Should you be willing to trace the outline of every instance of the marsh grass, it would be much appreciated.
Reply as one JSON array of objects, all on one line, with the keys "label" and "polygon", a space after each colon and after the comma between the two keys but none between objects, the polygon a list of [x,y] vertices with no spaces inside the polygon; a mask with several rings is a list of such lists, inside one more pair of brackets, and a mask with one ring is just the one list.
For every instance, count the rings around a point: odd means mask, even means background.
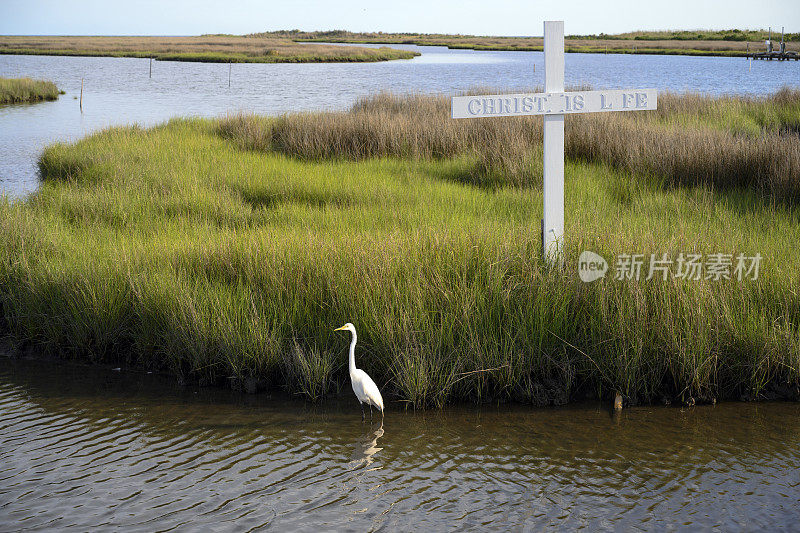
[{"label": "marsh grass", "polygon": [[[748,187],[781,201],[796,202],[800,196],[800,91],[787,88],[765,98],[721,97],[663,94],[657,111],[630,113],[602,113],[568,116],[566,122],[565,155],[575,160],[605,163],[634,174],[649,175],[674,185],[701,185],[720,189]],[[352,160],[389,156],[432,160],[474,155],[478,161],[472,171],[456,178],[478,185],[537,185],[541,183],[542,122],[540,117],[521,117],[474,120],[453,120],[449,118],[449,98],[443,95],[396,95],[385,93],[358,101],[349,112],[287,115],[274,120],[247,115],[235,115],[220,122],[219,133],[248,149],[273,150],[310,160],[342,158]]]},{"label": "marsh grass", "polygon": [[336,357],[328,351],[322,351],[316,346],[306,349],[295,341],[292,352],[293,357],[285,362],[285,380],[289,389],[303,395],[312,402],[320,401],[327,393],[340,389],[339,385],[334,378],[334,372],[344,365],[336,362]]},{"label": "marsh grass", "polygon": [[0,78],[0,104],[23,103],[57,99],[59,94],[63,94],[54,83],[47,81],[35,80],[28,78]]},{"label": "marsh grass", "polygon": [[[565,52],[588,53],[662,54],[684,55],[743,56],[749,52],[760,50],[767,35],[766,31],[724,31],[714,32],[701,30],[694,32],[636,32],[614,35],[567,35],[565,39]],[[437,34],[366,32],[352,32],[335,30],[314,32],[282,31],[253,34],[260,37],[282,37],[298,41],[366,43],[381,44],[406,44],[444,46],[455,49],[522,51],[541,51],[543,47],[543,38],[528,36],[510,37]],[[800,34],[786,34],[786,49],[792,51],[800,51]]]},{"label": "marsh grass", "polygon": [[[487,187],[480,180],[481,150],[497,150],[514,131],[510,121],[488,121],[478,130],[464,122],[442,120],[433,112],[443,99],[413,105],[430,107],[430,123],[392,122],[409,100],[385,95],[358,103],[351,113],[326,116],[236,117],[220,120],[175,120],[154,128],[112,128],[72,144],[57,144],[45,150],[40,162],[43,185],[29,200],[0,205],[0,328],[11,342],[63,357],[139,365],[196,379],[255,378],[315,400],[347,388],[347,340],[332,329],[350,320],[360,331],[356,363],[376,380],[390,406],[436,407],[452,401],[515,401],[554,406],[576,398],[608,396],[618,389],[632,401],[762,397],[775,385],[797,387],[800,379],[800,261],[796,250],[800,221],[796,206],[770,198],[767,187],[726,178],[724,187],[631,171],[602,154],[571,156],[566,165],[566,269],[551,269],[542,264],[538,232],[542,200],[540,187],[530,179],[507,176]],[[759,253],[765,258],[758,280],[615,280],[612,258],[621,253],[682,253]],[[576,275],[577,256],[588,248],[612,261],[608,278],[586,285]],[[641,120],[672,135],[675,120],[668,113]],[[736,135],[774,135],[775,120],[765,118],[763,131]],[[534,137],[523,137],[519,147],[535,147]],[[377,113],[385,123],[362,117]]]},{"label": "marsh grass", "polygon": [[384,47],[379,48],[328,46],[324,45],[296,43],[284,38],[267,38],[252,36],[206,35],[190,37],[59,36],[0,36],[0,54],[128,57],[149,58],[168,61],[227,62],[252,62],[265,63],[288,62],[369,62],[413,58],[418,53]]},{"label": "marsh grass", "polygon": [[[674,30],[652,31],[637,31],[611,35],[604,34],[596,35],[578,36],[574,37],[587,39],[598,38],[632,40],[667,40],[690,41],[702,40],[713,41],[739,41],[762,42],[770,36],[769,30],[741,30],[737,29],[719,30],[699,30]],[[787,42],[800,41],[800,33],[788,33],[784,35]],[[780,40],[780,35],[777,31],[771,34],[775,40]]]}]

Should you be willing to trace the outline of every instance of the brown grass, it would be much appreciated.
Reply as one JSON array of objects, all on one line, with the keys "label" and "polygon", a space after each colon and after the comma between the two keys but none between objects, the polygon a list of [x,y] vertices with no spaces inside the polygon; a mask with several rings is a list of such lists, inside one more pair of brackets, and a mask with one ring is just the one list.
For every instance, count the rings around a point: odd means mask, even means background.
[{"label": "brown grass", "polygon": [[179,60],[183,58],[204,61],[254,61],[261,62],[330,61],[373,61],[414,57],[414,53],[383,48],[342,47],[333,45],[296,43],[286,38],[274,37],[207,35],[209,36],[169,37],[137,36],[129,37],[89,36],[0,36],[0,53],[15,53],[68,55],[142,57],[150,57]]},{"label": "brown grass", "polygon": [[[721,40],[717,38],[695,39],[665,38],[669,35],[664,31],[664,39],[658,39],[659,33],[654,33],[645,40],[641,32],[615,36],[571,36],[565,40],[565,46],[568,52],[601,52],[606,50],[610,52],[665,53],[709,53],[713,55],[742,54],[748,51],[762,51],[764,42],[749,42],[738,40]],[[354,33],[342,31],[331,32],[279,32],[256,34],[260,36],[289,36],[293,39],[326,42],[409,44],[447,46],[453,48],[467,48],[481,50],[542,50],[543,39],[539,37],[511,37],[434,34],[398,34],[371,32],[363,33]],[[790,42],[785,45],[787,50],[800,51],[800,42]]]},{"label": "brown grass", "polygon": [[[719,98],[690,95],[661,94],[658,111],[635,113],[604,113],[569,116],[566,122],[566,155],[572,159],[603,162],[632,173],[649,175],[674,185],[704,185],[716,188],[751,187],[782,200],[800,200],[800,139],[796,133],[800,107],[800,92],[786,89],[766,98],[723,97]],[[221,122],[220,133],[249,149],[278,151],[297,157],[314,160],[342,158],[352,160],[388,156],[436,159],[464,156],[477,158],[473,173],[456,178],[482,185],[505,184],[537,186],[541,183],[542,118],[538,117],[455,120],[449,119],[449,96],[399,96],[386,93],[357,102],[349,112],[287,115],[274,119],[245,115],[232,116]]]}]

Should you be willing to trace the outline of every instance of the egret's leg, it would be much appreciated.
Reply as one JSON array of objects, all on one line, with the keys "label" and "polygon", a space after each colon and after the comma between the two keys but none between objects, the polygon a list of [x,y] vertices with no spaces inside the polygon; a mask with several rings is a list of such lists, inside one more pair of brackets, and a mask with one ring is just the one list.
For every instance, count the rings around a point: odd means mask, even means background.
[{"label": "egret's leg", "polygon": [[369,405],[370,418],[370,422],[372,422],[372,411],[371,402]]},{"label": "egret's leg", "polygon": [[365,419],[365,412],[363,407],[363,403],[360,402],[360,406],[362,411],[362,423]]}]

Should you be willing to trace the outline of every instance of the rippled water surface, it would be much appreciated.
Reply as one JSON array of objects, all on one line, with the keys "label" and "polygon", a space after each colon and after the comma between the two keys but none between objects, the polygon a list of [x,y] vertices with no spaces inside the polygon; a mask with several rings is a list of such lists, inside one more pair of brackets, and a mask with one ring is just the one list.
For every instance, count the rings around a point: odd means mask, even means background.
[{"label": "rippled water surface", "polygon": [[685,409],[656,407],[630,409],[615,417],[598,405],[546,410],[518,407],[477,408],[473,406],[426,413],[390,409],[383,424],[362,424],[356,400],[335,402],[316,407],[282,397],[246,396],[219,390],[181,388],[154,376],[2,358],[0,362],[0,531],[67,529],[85,531],[123,526],[130,531],[199,530],[411,530],[538,530],[546,526],[612,530],[717,529],[721,530],[796,529],[800,513],[800,403],[747,404],[735,403]]},{"label": "rippled water surface", "polygon": [[[229,68],[227,64],[172,62],[154,62],[151,79],[149,59],[28,56],[0,55],[0,76],[50,79],[67,92],[58,101],[22,106],[0,106],[0,191],[20,196],[37,188],[36,162],[42,149],[53,142],[77,139],[92,131],[112,125],[136,123],[150,125],[181,115],[217,116],[231,111],[246,110],[275,115],[289,111],[347,108],[356,98],[382,90],[438,92],[453,92],[479,86],[515,88],[543,85],[543,55],[539,52],[507,52],[452,50],[441,47],[393,46],[420,51],[422,55],[412,60],[359,64],[236,64]],[[749,94],[766,94],[786,85],[800,84],[800,61],[753,62],[752,69],[744,58],[629,55],[619,54],[566,54],[566,84],[589,84],[596,88],[652,87],[662,90]],[[83,113],[78,106],[82,78],[84,82]]]}]

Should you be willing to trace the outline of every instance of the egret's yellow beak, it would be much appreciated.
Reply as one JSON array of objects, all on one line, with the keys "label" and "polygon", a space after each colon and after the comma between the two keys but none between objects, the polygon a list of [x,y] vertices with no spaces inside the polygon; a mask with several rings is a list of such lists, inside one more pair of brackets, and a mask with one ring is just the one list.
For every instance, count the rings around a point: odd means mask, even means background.
[{"label": "egret's yellow beak", "polygon": [[338,331],[346,329],[345,328],[345,326],[343,326],[338,328],[337,328],[333,331]]}]

